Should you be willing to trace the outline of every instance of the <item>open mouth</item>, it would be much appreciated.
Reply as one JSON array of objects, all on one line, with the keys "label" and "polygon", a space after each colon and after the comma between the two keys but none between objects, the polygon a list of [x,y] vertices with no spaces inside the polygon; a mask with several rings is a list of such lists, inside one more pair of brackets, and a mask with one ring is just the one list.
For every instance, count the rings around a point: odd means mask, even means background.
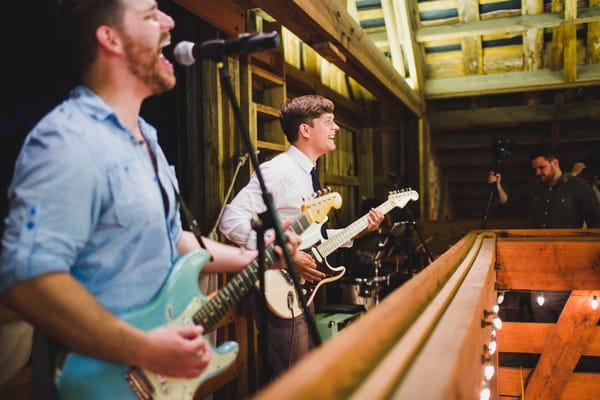
[{"label": "open mouth", "polygon": [[172,68],[172,63],[164,56],[163,52],[164,48],[170,45],[171,43],[171,39],[169,34],[165,34],[161,39],[159,46],[158,54],[160,59],[162,63]]}]

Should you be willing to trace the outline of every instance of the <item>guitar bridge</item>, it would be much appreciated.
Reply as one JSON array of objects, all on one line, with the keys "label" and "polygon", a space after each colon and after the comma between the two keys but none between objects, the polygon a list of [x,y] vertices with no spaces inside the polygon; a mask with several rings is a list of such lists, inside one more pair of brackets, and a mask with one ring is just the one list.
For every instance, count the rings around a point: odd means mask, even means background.
[{"label": "guitar bridge", "polygon": [[135,394],[138,399],[143,400],[152,400],[154,395],[155,391],[151,383],[145,375],[143,371],[137,368],[132,368],[126,375],[126,379]]}]

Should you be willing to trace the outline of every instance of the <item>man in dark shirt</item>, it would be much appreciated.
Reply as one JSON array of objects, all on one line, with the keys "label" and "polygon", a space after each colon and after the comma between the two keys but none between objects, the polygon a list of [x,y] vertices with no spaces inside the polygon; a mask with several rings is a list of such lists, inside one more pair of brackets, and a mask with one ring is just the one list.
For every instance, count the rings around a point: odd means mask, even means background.
[{"label": "man in dark shirt", "polygon": [[[585,223],[588,228],[595,228],[600,227],[600,203],[588,183],[581,178],[562,172],[557,154],[550,146],[542,146],[530,154],[531,166],[537,176],[538,180],[520,188],[513,195],[509,196],[501,185],[501,175],[493,171],[489,173],[488,182],[497,184],[499,203],[511,206],[527,205],[531,219],[531,227],[536,228],[582,228]],[[543,306],[538,304],[536,296],[531,296],[531,303],[533,315],[536,322],[555,322],[558,318],[569,294],[560,292],[545,292]]]},{"label": "man in dark shirt", "polygon": [[532,168],[539,180],[524,186],[509,197],[501,184],[501,175],[491,170],[488,177],[488,183],[496,183],[498,191],[498,199],[500,204],[505,204],[510,206],[527,205],[533,228],[582,228],[585,221],[587,227],[592,228],[600,227],[600,203],[587,183],[582,179],[562,172],[557,154],[547,145],[531,153],[530,158]]}]

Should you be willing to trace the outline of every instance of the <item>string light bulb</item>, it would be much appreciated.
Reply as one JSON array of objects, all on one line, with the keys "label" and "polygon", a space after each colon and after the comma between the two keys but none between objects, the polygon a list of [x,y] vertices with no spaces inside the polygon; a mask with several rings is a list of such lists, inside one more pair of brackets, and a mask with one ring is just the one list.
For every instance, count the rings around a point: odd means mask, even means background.
[{"label": "string light bulb", "polygon": [[543,306],[544,302],[545,301],[543,292],[540,292],[537,297],[537,299],[536,299],[539,306]]},{"label": "string light bulb", "polygon": [[491,380],[495,372],[495,369],[493,365],[491,364],[487,364],[484,368],[484,375],[487,381]]},{"label": "string light bulb", "polygon": [[492,321],[494,327],[499,330],[502,329],[502,321],[497,315]]},{"label": "string light bulb", "polygon": [[495,352],[497,348],[497,342],[492,337],[492,339],[488,345],[487,346],[487,350],[489,355],[493,355]]},{"label": "string light bulb", "polygon": [[598,298],[596,295],[594,295],[590,303],[592,310],[596,310],[597,309],[599,305]]},{"label": "string light bulb", "polygon": [[505,296],[505,292],[504,291],[500,291],[498,294],[497,299],[497,304],[502,304],[504,300]]},{"label": "string light bulb", "polygon": [[489,400],[491,396],[491,391],[488,384],[487,385],[487,381],[485,387],[481,390],[480,395],[480,400]]}]

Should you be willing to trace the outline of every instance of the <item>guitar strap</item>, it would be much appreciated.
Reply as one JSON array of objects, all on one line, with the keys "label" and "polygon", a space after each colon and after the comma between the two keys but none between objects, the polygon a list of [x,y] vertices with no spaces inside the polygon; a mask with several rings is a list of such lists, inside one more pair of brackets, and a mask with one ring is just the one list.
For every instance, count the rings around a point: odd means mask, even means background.
[{"label": "guitar strap", "polygon": [[[196,219],[189,208],[173,182],[170,182],[173,184],[173,188],[176,195],[182,211],[191,231],[193,232],[199,243],[201,247],[208,251],[206,246],[202,237],[202,233],[198,223]],[[211,257],[212,260],[212,254]]]}]

